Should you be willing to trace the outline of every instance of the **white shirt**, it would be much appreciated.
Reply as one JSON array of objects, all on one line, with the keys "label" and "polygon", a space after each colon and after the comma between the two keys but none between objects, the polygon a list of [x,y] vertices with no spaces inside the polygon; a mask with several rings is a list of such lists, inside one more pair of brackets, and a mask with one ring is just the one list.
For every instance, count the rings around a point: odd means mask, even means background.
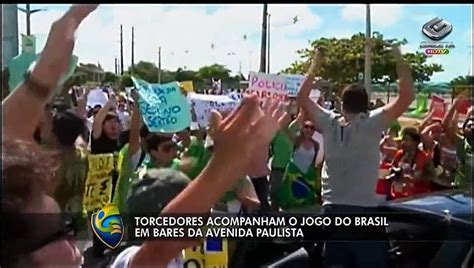
[{"label": "white shirt", "polygon": [[348,125],[343,126],[336,115],[329,111],[320,109],[318,105],[318,110],[316,114],[316,125],[322,129],[325,151],[325,160],[322,172],[322,194],[323,204],[335,204],[361,206],[374,206],[380,203],[380,199],[375,192],[376,184],[379,174],[380,153],[379,151],[380,133],[388,127],[383,115],[383,108],[372,111],[368,114],[358,114]]}]

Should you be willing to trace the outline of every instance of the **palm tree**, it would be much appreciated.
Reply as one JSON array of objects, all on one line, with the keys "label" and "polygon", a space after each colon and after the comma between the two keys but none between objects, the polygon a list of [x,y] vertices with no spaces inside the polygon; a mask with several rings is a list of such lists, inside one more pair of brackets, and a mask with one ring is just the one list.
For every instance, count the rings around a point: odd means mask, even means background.
[{"label": "palm tree", "polygon": [[371,23],[370,8],[370,4],[366,4],[366,33],[365,54],[365,71],[364,69],[365,75],[364,84],[370,100],[371,94],[371,87],[372,83],[371,74]]}]

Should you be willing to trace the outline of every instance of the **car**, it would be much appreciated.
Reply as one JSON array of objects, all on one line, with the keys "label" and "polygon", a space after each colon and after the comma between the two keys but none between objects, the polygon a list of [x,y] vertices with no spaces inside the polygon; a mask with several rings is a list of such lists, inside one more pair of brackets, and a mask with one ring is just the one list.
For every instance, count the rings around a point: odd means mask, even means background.
[{"label": "car", "polygon": [[[434,192],[386,202],[379,206],[379,211],[388,217],[389,226],[386,230],[386,237],[391,249],[386,253],[389,261],[389,267],[397,268],[406,267],[420,268],[433,267],[456,267],[469,268],[474,267],[474,246],[473,202],[472,191],[449,190],[441,192]],[[247,249],[233,255],[233,259],[239,259],[239,263],[228,267],[324,267],[322,254],[323,242],[316,237],[325,237],[325,230],[312,228],[311,239],[318,240],[311,243],[294,241],[252,242],[246,241],[243,247]]]}]

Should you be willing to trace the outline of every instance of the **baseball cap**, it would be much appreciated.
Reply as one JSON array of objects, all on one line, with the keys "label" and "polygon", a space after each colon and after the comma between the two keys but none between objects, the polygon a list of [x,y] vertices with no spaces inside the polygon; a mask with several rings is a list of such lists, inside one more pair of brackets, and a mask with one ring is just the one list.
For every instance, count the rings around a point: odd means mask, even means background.
[{"label": "baseball cap", "polygon": [[166,168],[168,169],[151,169],[147,170],[142,179],[132,185],[127,200],[127,212],[130,214],[159,214],[171,200],[172,200],[192,181],[183,173],[177,170]]}]

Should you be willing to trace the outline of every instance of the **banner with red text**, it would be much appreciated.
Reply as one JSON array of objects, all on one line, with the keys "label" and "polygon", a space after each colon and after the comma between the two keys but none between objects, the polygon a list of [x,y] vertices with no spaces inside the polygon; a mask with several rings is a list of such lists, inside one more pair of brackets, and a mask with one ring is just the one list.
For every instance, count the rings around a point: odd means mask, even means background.
[{"label": "banner with red text", "polygon": [[286,100],[288,95],[287,84],[285,77],[274,74],[270,74],[250,72],[249,77],[249,88],[247,89],[247,93],[257,93],[261,99],[270,98],[277,98],[282,100]]}]

